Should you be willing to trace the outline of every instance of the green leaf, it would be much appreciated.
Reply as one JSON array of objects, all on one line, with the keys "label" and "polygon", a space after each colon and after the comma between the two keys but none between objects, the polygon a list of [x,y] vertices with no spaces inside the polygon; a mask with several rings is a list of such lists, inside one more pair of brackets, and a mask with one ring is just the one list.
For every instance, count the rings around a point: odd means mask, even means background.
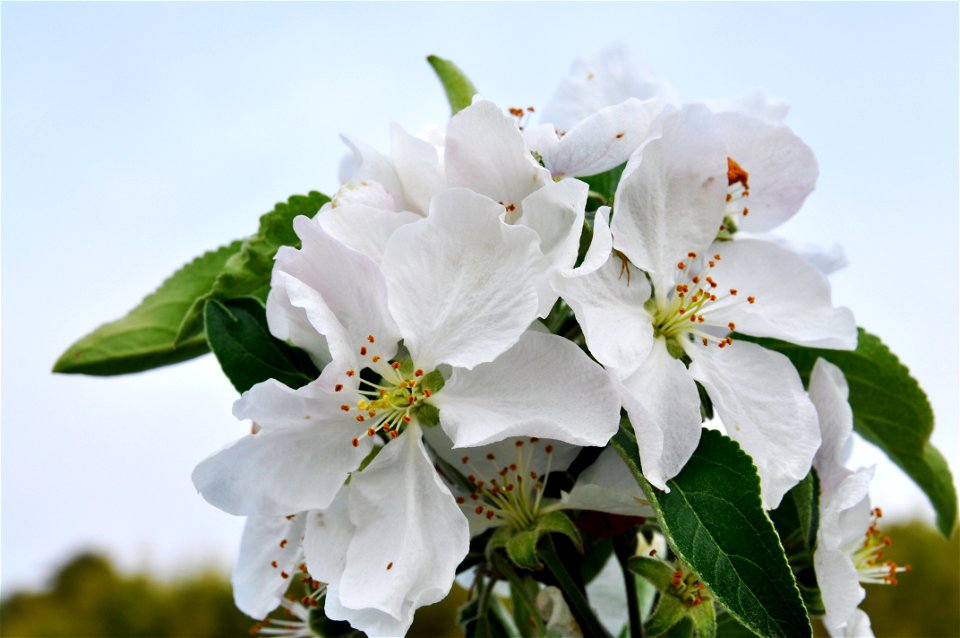
[{"label": "green leaf", "polygon": [[590,186],[590,198],[600,205],[612,205],[615,193],[626,164],[625,163],[603,173],[591,176],[581,176],[577,178],[585,182]]},{"label": "green leaf", "polygon": [[202,255],[178,270],[124,317],[101,326],[69,347],[54,365],[53,372],[99,375],[113,375],[136,372],[180,362],[203,354],[209,350],[202,331],[175,342],[175,338],[184,316],[197,298],[208,292],[227,261],[240,250],[243,242],[238,240],[228,245]]},{"label": "green leaf", "polygon": [[471,105],[473,97],[478,93],[477,89],[461,70],[452,62],[434,55],[430,55],[426,59],[437,75],[443,87],[450,105],[452,115]]},{"label": "green leaf", "polygon": [[269,379],[274,379],[292,388],[298,388],[318,378],[320,373],[306,353],[275,338],[269,333],[264,305],[256,299],[249,296],[225,301],[208,300],[205,306],[204,317],[205,329],[210,348],[214,353],[224,372],[238,392],[244,392],[256,384]]},{"label": "green leaf", "polygon": [[850,387],[849,401],[854,414],[854,427],[864,438],[879,447],[916,482],[929,498],[937,514],[937,525],[944,536],[949,537],[957,521],[957,496],[950,471],[944,457],[928,442],[934,426],[933,412],[927,397],[909,371],[880,339],[860,328],[857,349],[852,351],[807,348],[776,340],[739,336],[744,339],[782,353],[791,359],[803,379],[807,382],[817,358],[821,357],[838,366],[844,373]]},{"label": "green leaf", "polygon": [[782,541],[790,554],[791,546],[796,546],[797,552],[812,552],[815,546],[819,522],[819,483],[815,471],[811,469],[807,476],[787,493],[776,510],[771,511],[769,515],[775,526]]},{"label": "green leaf", "polygon": [[184,317],[178,330],[177,341],[183,340],[200,331],[203,323],[203,310],[205,302],[210,299],[227,299],[245,296],[252,296],[265,301],[269,289],[275,254],[280,246],[300,247],[300,241],[293,228],[293,219],[301,214],[312,218],[330,198],[314,190],[305,195],[294,195],[285,203],[278,203],[273,210],[261,216],[258,231],[244,242],[241,249],[227,261],[213,283],[203,296],[198,297]]},{"label": "green leaf", "polygon": [[694,571],[713,596],[741,621],[760,636],[810,636],[812,630],[797,587],[778,537],[761,504],[759,479],[752,461],[735,442],[716,431],[704,429],[697,449],[680,474],[667,482],[670,492],[657,491],[642,477],[636,440],[631,430],[623,426],[613,440],[613,445],[625,460],[656,511],[663,530],[676,554]]}]

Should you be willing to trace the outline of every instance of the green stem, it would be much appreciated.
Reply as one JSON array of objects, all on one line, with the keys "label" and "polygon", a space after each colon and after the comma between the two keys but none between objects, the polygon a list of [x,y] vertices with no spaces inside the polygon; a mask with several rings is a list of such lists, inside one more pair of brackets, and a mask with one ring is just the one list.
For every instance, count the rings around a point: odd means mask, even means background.
[{"label": "green stem", "polygon": [[537,628],[537,636],[546,636],[546,630],[540,617],[537,610],[535,601],[531,599],[529,593],[523,584],[520,578],[510,564],[510,561],[504,559],[502,555],[498,552],[494,552],[492,556],[492,562],[495,569],[505,576],[513,589],[519,592],[521,600],[523,601],[531,618],[534,622]]},{"label": "green stem", "polygon": [[584,593],[573,579],[560,559],[553,544],[552,540],[548,538],[540,547],[539,555],[559,586],[568,604],[584,635],[594,638],[611,638],[590,607]]},{"label": "green stem", "polygon": [[644,638],[643,626],[640,614],[639,602],[636,583],[636,576],[628,567],[628,562],[636,550],[636,537],[635,530],[631,537],[618,537],[614,539],[614,549],[623,574],[627,598],[627,603],[629,618],[629,632],[630,638]]}]

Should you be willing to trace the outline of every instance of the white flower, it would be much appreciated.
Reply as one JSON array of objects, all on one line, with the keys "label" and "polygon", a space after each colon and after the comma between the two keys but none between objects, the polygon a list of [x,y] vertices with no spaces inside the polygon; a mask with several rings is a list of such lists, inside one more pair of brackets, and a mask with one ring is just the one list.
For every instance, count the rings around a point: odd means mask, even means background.
[{"label": "white flower", "polygon": [[882,514],[879,508],[871,509],[868,485],[874,474],[873,467],[852,471],[843,466],[851,448],[853,417],[847,400],[848,386],[841,370],[823,359],[818,359],[811,374],[810,397],[817,409],[823,442],[814,461],[821,487],[819,524],[814,559],[814,566],[825,610],[824,623],[832,636],[860,637],[873,636],[868,616],[858,608],[866,593],[860,584],[896,584],[896,574],[910,569],[883,558],[883,553],[891,540],[880,535],[876,525]]},{"label": "white flower", "polygon": [[[750,335],[772,337],[815,347],[854,348],[857,334],[851,312],[831,305],[829,284],[823,275],[801,258],[769,242],[754,240],[714,242],[717,231],[747,182],[728,153],[716,115],[696,105],[664,117],[656,136],[645,142],[629,162],[618,187],[612,224],[613,246],[626,258],[614,257],[594,273],[554,276],[554,285],[575,312],[592,354],[619,377],[625,406],[637,433],[643,472],[653,484],[665,490],[667,480],[678,473],[695,449],[700,435],[699,395],[694,380],[704,387],[730,436],[736,439],[758,466],[766,507],[776,507],[785,492],[806,475],[820,441],[815,411],[804,391],[799,376],[787,357],[745,341],[734,344],[728,335],[735,330]],[[689,369],[679,359],[689,358]]]},{"label": "white flower", "polygon": [[[256,385],[235,404],[235,416],[252,419],[261,428],[199,464],[192,479],[206,500],[235,515],[280,515],[317,509],[329,532],[347,534],[329,547],[347,547],[333,567],[310,553],[312,530],[323,525],[308,523],[305,543],[311,575],[328,584],[327,612],[377,633],[390,633],[410,620],[416,607],[438,600],[449,589],[456,568],[468,549],[467,523],[453,497],[436,474],[421,441],[423,426],[438,421],[457,446],[476,446],[519,435],[549,437],[583,445],[603,445],[619,426],[619,399],[605,372],[574,344],[554,335],[526,330],[538,312],[537,283],[544,267],[535,232],[502,223],[502,206],[466,189],[453,189],[433,198],[428,218],[395,230],[386,243],[381,264],[331,238],[318,222],[299,217],[294,224],[303,244],[301,250],[280,250],[267,314],[271,325],[312,329],[324,337],[332,359],[318,380],[295,391],[272,380]],[[363,471],[356,471],[380,437],[388,442]],[[401,339],[409,360],[395,361]],[[344,519],[352,526],[347,533],[339,529]],[[383,543],[384,529],[397,532]],[[349,491],[342,487],[350,474]]]}]

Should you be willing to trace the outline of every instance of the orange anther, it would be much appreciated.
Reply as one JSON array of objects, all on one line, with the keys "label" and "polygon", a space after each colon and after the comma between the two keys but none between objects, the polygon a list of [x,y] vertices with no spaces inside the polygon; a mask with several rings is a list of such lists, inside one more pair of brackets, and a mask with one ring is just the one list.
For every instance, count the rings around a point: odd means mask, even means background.
[{"label": "orange anther", "polygon": [[341,384],[336,384],[334,387],[335,392],[339,392],[342,391],[344,386]]},{"label": "orange anther", "polygon": [[277,568],[278,566],[278,564],[276,560],[274,560],[270,563],[273,568]]},{"label": "orange anther", "polygon": [[721,256],[718,252],[717,254],[714,254],[713,258],[718,261],[721,260]]},{"label": "orange anther", "polygon": [[356,417],[356,421],[359,422],[363,422],[365,421],[365,417],[362,415],[357,415]]},{"label": "orange anther", "polygon": [[361,356],[366,356],[367,352],[367,348],[364,346],[362,346],[359,351]]},{"label": "orange anther", "polygon": [[395,361],[396,362],[392,362],[391,365],[394,369],[398,369],[402,366],[401,365],[400,363]]},{"label": "orange anther", "polygon": [[553,450],[553,446],[552,445],[548,445],[545,447],[545,451],[547,454],[551,454]]},{"label": "orange anther", "polygon": [[348,369],[345,373],[347,377],[352,377],[355,375],[355,371],[352,369]]},{"label": "orange anther", "polygon": [[282,539],[279,544],[279,546],[282,550],[283,547],[284,549],[287,544],[287,539]]},{"label": "orange anther", "polygon": [[375,363],[379,362],[381,359],[382,358],[378,355],[374,355],[371,360]]},{"label": "orange anther", "polygon": [[431,397],[432,393],[430,389],[426,388],[424,388],[423,391],[424,396],[427,398]]},{"label": "orange anther", "polygon": [[373,335],[368,335],[367,339],[370,344],[375,343],[375,339]]},{"label": "orange anther", "polygon": [[416,369],[414,375],[417,377],[423,376],[424,372],[422,369]]},{"label": "orange anther", "polygon": [[469,456],[463,456],[461,460],[462,463],[465,464],[469,463]]},{"label": "orange anther", "polygon": [[493,461],[495,459],[495,455],[492,453],[488,453],[486,456],[487,460]]},{"label": "orange anther", "polygon": [[684,262],[678,262],[677,267],[678,269],[682,270],[686,268],[686,266]]},{"label": "orange anther", "polygon": [[689,252],[688,255],[689,258],[694,259],[697,257],[697,253],[695,252]]},{"label": "orange anther", "polygon": [[403,415],[402,414],[401,419],[405,424],[407,424],[411,423],[412,419],[407,415]]},{"label": "orange anther", "polygon": [[368,437],[372,437],[375,435],[376,431],[373,427],[369,427],[367,431],[367,435]]},{"label": "orange anther", "polygon": [[728,325],[729,330],[734,331],[736,328],[736,326],[734,322],[729,322]]},{"label": "orange anther", "polygon": [[483,506],[479,505],[474,510],[477,515],[482,514],[483,510],[484,510]]},{"label": "orange anther", "polygon": [[747,297],[748,303],[752,304],[755,303],[756,299],[755,297],[751,296]]},{"label": "orange anther", "polygon": [[730,289],[729,291],[731,295],[735,296],[738,294],[738,290],[736,289]]}]

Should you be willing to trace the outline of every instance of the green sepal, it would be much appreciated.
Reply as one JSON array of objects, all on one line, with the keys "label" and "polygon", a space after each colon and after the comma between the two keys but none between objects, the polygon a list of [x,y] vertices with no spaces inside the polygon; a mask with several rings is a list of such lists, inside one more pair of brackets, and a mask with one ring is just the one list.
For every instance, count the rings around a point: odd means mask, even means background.
[{"label": "green sepal", "polygon": [[668,593],[662,594],[657,605],[652,615],[645,628],[646,635],[655,636],[659,636],[664,634],[688,615],[690,607],[684,602],[677,597]]},{"label": "green sepal", "polygon": [[465,108],[471,105],[473,97],[478,93],[477,89],[462,71],[452,62],[434,55],[430,55],[426,58],[436,74],[442,85],[451,108],[451,115],[454,115]]},{"label": "green sepal", "polygon": [[204,310],[204,325],[208,343],[226,375],[238,392],[243,393],[256,384],[269,379],[274,379],[294,389],[301,387],[315,380],[320,376],[320,372],[305,352],[273,337],[268,328],[265,307],[258,299],[251,297],[243,297],[224,301],[207,300]]},{"label": "green sepal", "polygon": [[689,616],[683,618],[677,623],[672,626],[668,631],[663,634],[664,638],[692,638],[694,631],[694,624]]},{"label": "green sepal", "polygon": [[426,427],[434,427],[440,423],[440,413],[437,407],[430,403],[424,402],[415,408],[412,412],[420,424]]},{"label": "green sepal", "polygon": [[176,339],[178,343],[201,329],[203,320],[202,316],[204,304],[208,299],[226,299],[244,296],[252,296],[265,301],[269,290],[275,255],[280,246],[300,247],[300,241],[293,228],[293,218],[302,215],[312,218],[330,198],[314,190],[305,195],[294,195],[285,202],[277,203],[273,210],[261,216],[257,232],[243,242],[241,249],[231,256],[204,295],[197,298],[183,317],[178,329]]},{"label": "green sepal", "polygon": [[227,261],[241,249],[243,242],[239,240],[228,245],[201,255],[175,272],[137,306],[122,318],[102,325],[70,346],[54,364],[53,371],[59,373],[102,375],[115,375],[142,371],[184,361],[208,352],[208,346],[202,331],[197,331],[175,343],[175,338],[184,316],[198,298],[208,292]]},{"label": "green sepal", "polygon": [[716,608],[712,601],[705,601],[702,603],[690,608],[689,616],[693,623],[695,631],[700,638],[715,638],[717,633]]},{"label": "green sepal", "polygon": [[418,385],[422,389],[426,389],[433,393],[440,391],[445,386],[445,379],[439,370],[433,370],[422,377]]},{"label": "green sepal", "polygon": [[496,532],[491,542],[505,542],[504,546],[512,562],[523,569],[534,570],[542,569],[543,565],[537,553],[537,546],[541,538],[545,535],[555,533],[564,535],[573,542],[579,552],[583,553],[583,542],[579,531],[573,522],[564,512],[557,510],[545,514],[539,517],[533,527],[519,531],[504,527],[505,532],[499,538]]},{"label": "green sepal", "polygon": [[356,472],[361,472],[373,462],[373,461],[385,447],[384,445],[374,445],[358,466]]},{"label": "green sepal", "polygon": [[611,441],[628,466],[655,510],[663,532],[677,555],[709,589],[712,595],[743,623],[760,636],[811,636],[812,630],[798,588],[773,525],[762,508],[759,477],[750,457],[744,453],[736,442],[714,430],[703,430],[698,447],[682,471],[667,483],[670,492],[657,491],[644,478],[638,461],[639,452],[633,432],[624,425]]},{"label": "green sepal", "polygon": [[648,581],[661,591],[666,591],[670,586],[675,570],[671,565],[659,559],[645,556],[634,556],[628,560],[628,568],[634,573],[642,577]]},{"label": "green sepal", "polygon": [[855,351],[808,348],[780,341],[737,335],[733,337],[753,342],[786,355],[793,363],[804,381],[808,383],[816,358],[821,357],[836,365],[843,371],[850,387],[849,402],[853,412],[855,430],[867,440],[881,448],[927,495],[936,511],[938,529],[946,538],[951,535],[957,520],[957,497],[949,467],[941,454],[929,441],[934,425],[933,411],[925,394],[909,371],[879,338],[860,328],[857,347]]}]

